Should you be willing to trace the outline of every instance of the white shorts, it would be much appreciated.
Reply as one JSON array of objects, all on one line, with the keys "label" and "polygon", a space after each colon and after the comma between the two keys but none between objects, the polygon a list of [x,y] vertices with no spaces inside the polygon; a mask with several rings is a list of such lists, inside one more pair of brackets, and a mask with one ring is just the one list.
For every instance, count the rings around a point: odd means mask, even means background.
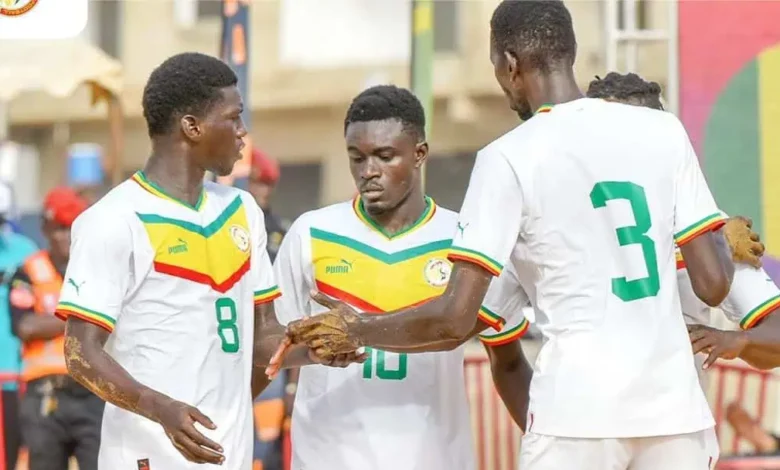
[{"label": "white shorts", "polygon": [[529,433],[524,436],[522,442],[519,469],[524,470],[615,470],[713,470],[719,456],[719,447],[714,429],[713,428],[694,433],[668,436],[633,438],[603,439],[587,438],[566,438]]}]

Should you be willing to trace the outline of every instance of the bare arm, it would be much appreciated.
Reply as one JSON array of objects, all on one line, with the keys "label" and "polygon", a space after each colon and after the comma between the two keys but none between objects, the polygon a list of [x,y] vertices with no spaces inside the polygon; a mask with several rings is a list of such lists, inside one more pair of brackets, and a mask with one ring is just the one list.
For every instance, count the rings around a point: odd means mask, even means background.
[{"label": "bare arm", "polygon": [[69,374],[85,387],[107,402],[155,421],[158,414],[156,408],[165,397],[157,392],[139,383],[109,355],[104,350],[104,346],[109,336],[109,332],[93,324],[74,317],[69,317],[67,321],[65,344],[65,356]]},{"label": "bare arm", "polygon": [[763,319],[759,324],[743,333],[746,339],[746,344],[739,357],[758,369],[767,370],[780,367],[780,313],[776,310]]},{"label": "bare arm", "polygon": [[486,270],[472,263],[456,261],[453,266],[451,278],[445,291],[441,296],[418,306],[382,315],[361,315],[351,326],[354,330],[354,336],[364,345],[391,351],[400,351],[410,347],[417,352],[441,350],[467,338],[474,329],[477,322],[477,314],[493,276]]},{"label": "bare arm", "polygon": [[[285,327],[279,323],[275,313],[273,302],[267,302],[255,306],[255,333],[253,355],[253,366],[251,384],[253,398],[259,396],[274,378],[266,374],[266,369],[269,365],[274,354],[287,337]],[[308,365],[316,364],[337,367],[344,367],[354,362],[363,362],[366,356],[355,352],[336,355],[316,355],[306,344],[295,344],[289,346],[282,363],[280,369],[293,369]]]},{"label": "bare arm", "polygon": [[103,349],[110,332],[96,325],[71,316],[67,320],[65,344],[66,365],[71,376],[89,390],[107,402],[137,414],[160,424],[173,444],[184,457],[192,462],[221,464],[224,460],[221,446],[201,434],[193,425],[196,421],[209,429],[216,429],[214,423],[194,407],[177,401],[138,382]]},{"label": "bare arm", "polygon": [[24,312],[18,318],[18,322],[14,322],[14,333],[21,341],[25,342],[35,340],[49,340],[58,337],[64,333],[65,329],[65,324],[59,319],[51,315],[38,315],[32,312]]},{"label": "bare arm", "polygon": [[516,423],[525,433],[529,399],[529,391],[533,370],[524,355],[520,341],[516,340],[500,346],[485,346],[489,356],[494,384],[499,395]]},{"label": "bare arm", "polygon": [[413,345],[401,347],[395,347],[385,348],[386,351],[398,353],[442,352],[454,350],[476,336],[487,328],[489,328],[484,323],[478,320],[471,332],[466,336],[460,339],[444,339],[438,342],[431,343],[423,346]]},{"label": "bare arm", "polygon": [[63,334],[65,330],[65,323],[52,315],[37,315],[33,310],[35,299],[31,284],[31,281],[24,268],[20,268],[14,274],[9,283],[10,287],[8,298],[8,306],[11,316],[11,328],[14,335],[24,342],[35,340],[47,340],[55,338]]},{"label": "bare arm", "polygon": [[721,231],[703,233],[682,245],[680,249],[688,271],[694,293],[706,304],[713,307],[719,305],[728,295],[734,271],[731,252]]}]

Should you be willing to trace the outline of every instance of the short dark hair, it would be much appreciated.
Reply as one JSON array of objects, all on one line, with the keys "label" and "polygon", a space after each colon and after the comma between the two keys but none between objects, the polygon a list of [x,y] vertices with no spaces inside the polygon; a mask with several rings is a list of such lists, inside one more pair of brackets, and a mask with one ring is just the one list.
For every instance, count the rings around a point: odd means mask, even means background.
[{"label": "short dark hair", "polygon": [[621,74],[614,72],[610,72],[603,79],[597,76],[595,80],[591,81],[587,91],[587,97],[596,98],[610,99],[623,102],[630,104],[634,104],[659,110],[663,110],[663,106],[660,99],[661,87],[657,82],[648,82],[635,73]]},{"label": "short dark hair", "polygon": [[491,19],[491,39],[498,52],[512,52],[522,61],[527,61],[530,66],[543,72],[547,72],[558,63],[563,62],[574,63],[577,45],[570,13],[561,0],[503,0],[495,10]]},{"label": "short dark hair", "polygon": [[344,133],[350,123],[396,119],[402,123],[405,130],[414,133],[419,140],[425,140],[425,128],[426,118],[422,104],[410,90],[392,85],[380,85],[368,88],[356,96],[348,108],[344,122]]},{"label": "short dark hair", "polygon": [[214,57],[199,53],[182,53],[169,58],[153,70],[144,89],[142,102],[144,115],[150,136],[163,135],[169,133],[173,128],[175,119],[185,114],[202,115],[221,99],[221,88],[237,85],[237,77],[228,65]]}]

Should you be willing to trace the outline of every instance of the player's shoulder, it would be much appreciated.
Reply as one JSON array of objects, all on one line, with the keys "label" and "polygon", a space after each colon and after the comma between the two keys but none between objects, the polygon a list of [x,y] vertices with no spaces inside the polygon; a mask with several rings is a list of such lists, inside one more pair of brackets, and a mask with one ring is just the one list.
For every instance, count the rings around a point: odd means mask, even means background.
[{"label": "player's shoulder", "polygon": [[456,227],[458,219],[458,212],[448,209],[439,205],[434,202],[435,206],[435,212],[433,220],[445,225]]},{"label": "player's shoulder", "polygon": [[76,224],[80,220],[100,220],[113,221],[122,220],[126,221],[135,217],[136,209],[134,205],[135,197],[136,185],[128,180],[113,188],[85,211],[76,219]]},{"label": "player's shoulder", "polygon": [[128,179],[112,189],[78,216],[74,222],[72,229],[73,233],[81,233],[85,231],[99,233],[108,233],[117,234],[125,230],[138,219],[134,205],[137,186]]},{"label": "player's shoulder", "polygon": [[601,100],[595,100],[597,103],[596,111],[601,115],[597,118],[604,121],[611,120],[612,124],[611,127],[617,129],[631,129],[635,130],[640,129],[644,132],[666,132],[670,134],[680,135],[685,133],[684,126],[678,117],[670,112],[649,108],[644,106],[640,106]]},{"label": "player's shoulder", "polygon": [[502,157],[514,163],[526,162],[535,157],[541,158],[550,151],[555,140],[551,136],[555,127],[550,125],[552,121],[551,112],[547,112],[534,115],[531,119],[521,123],[495,139],[479,150],[478,156],[486,160],[497,157]]},{"label": "player's shoulder", "polygon": [[336,203],[326,206],[308,211],[302,214],[294,220],[289,229],[287,235],[309,233],[312,228],[328,231],[338,231],[351,221],[354,217],[353,200],[349,200]]}]

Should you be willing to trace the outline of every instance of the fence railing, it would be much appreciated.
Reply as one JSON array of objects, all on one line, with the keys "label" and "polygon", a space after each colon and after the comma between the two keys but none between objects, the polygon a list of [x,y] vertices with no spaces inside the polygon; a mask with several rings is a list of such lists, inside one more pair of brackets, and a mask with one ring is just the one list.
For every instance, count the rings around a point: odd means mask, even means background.
[{"label": "fence railing", "polygon": [[[472,430],[475,438],[475,448],[478,470],[516,470],[522,434],[503,405],[493,385],[489,362],[483,354],[467,355],[465,363],[465,378],[471,413]],[[771,372],[756,370],[736,361],[718,361],[709,373],[708,398],[714,413],[722,457],[741,452],[751,452],[751,448],[736,436],[730,426],[725,425],[725,409],[731,403],[738,403],[752,415],[760,418],[766,429],[775,429],[780,421],[780,407],[773,398],[778,396],[778,376]],[[749,459],[743,462],[724,462],[717,467],[721,470],[743,468],[771,468],[764,464],[757,467],[750,463],[763,461],[765,459]],[[284,444],[285,468],[289,469],[291,446],[287,433]],[[3,428],[3,398],[0,394],[0,443],[4,442],[5,432]],[[0,373],[0,385],[18,381],[17,375]],[[0,470],[8,470],[5,465],[5,448],[0,444]]]}]

